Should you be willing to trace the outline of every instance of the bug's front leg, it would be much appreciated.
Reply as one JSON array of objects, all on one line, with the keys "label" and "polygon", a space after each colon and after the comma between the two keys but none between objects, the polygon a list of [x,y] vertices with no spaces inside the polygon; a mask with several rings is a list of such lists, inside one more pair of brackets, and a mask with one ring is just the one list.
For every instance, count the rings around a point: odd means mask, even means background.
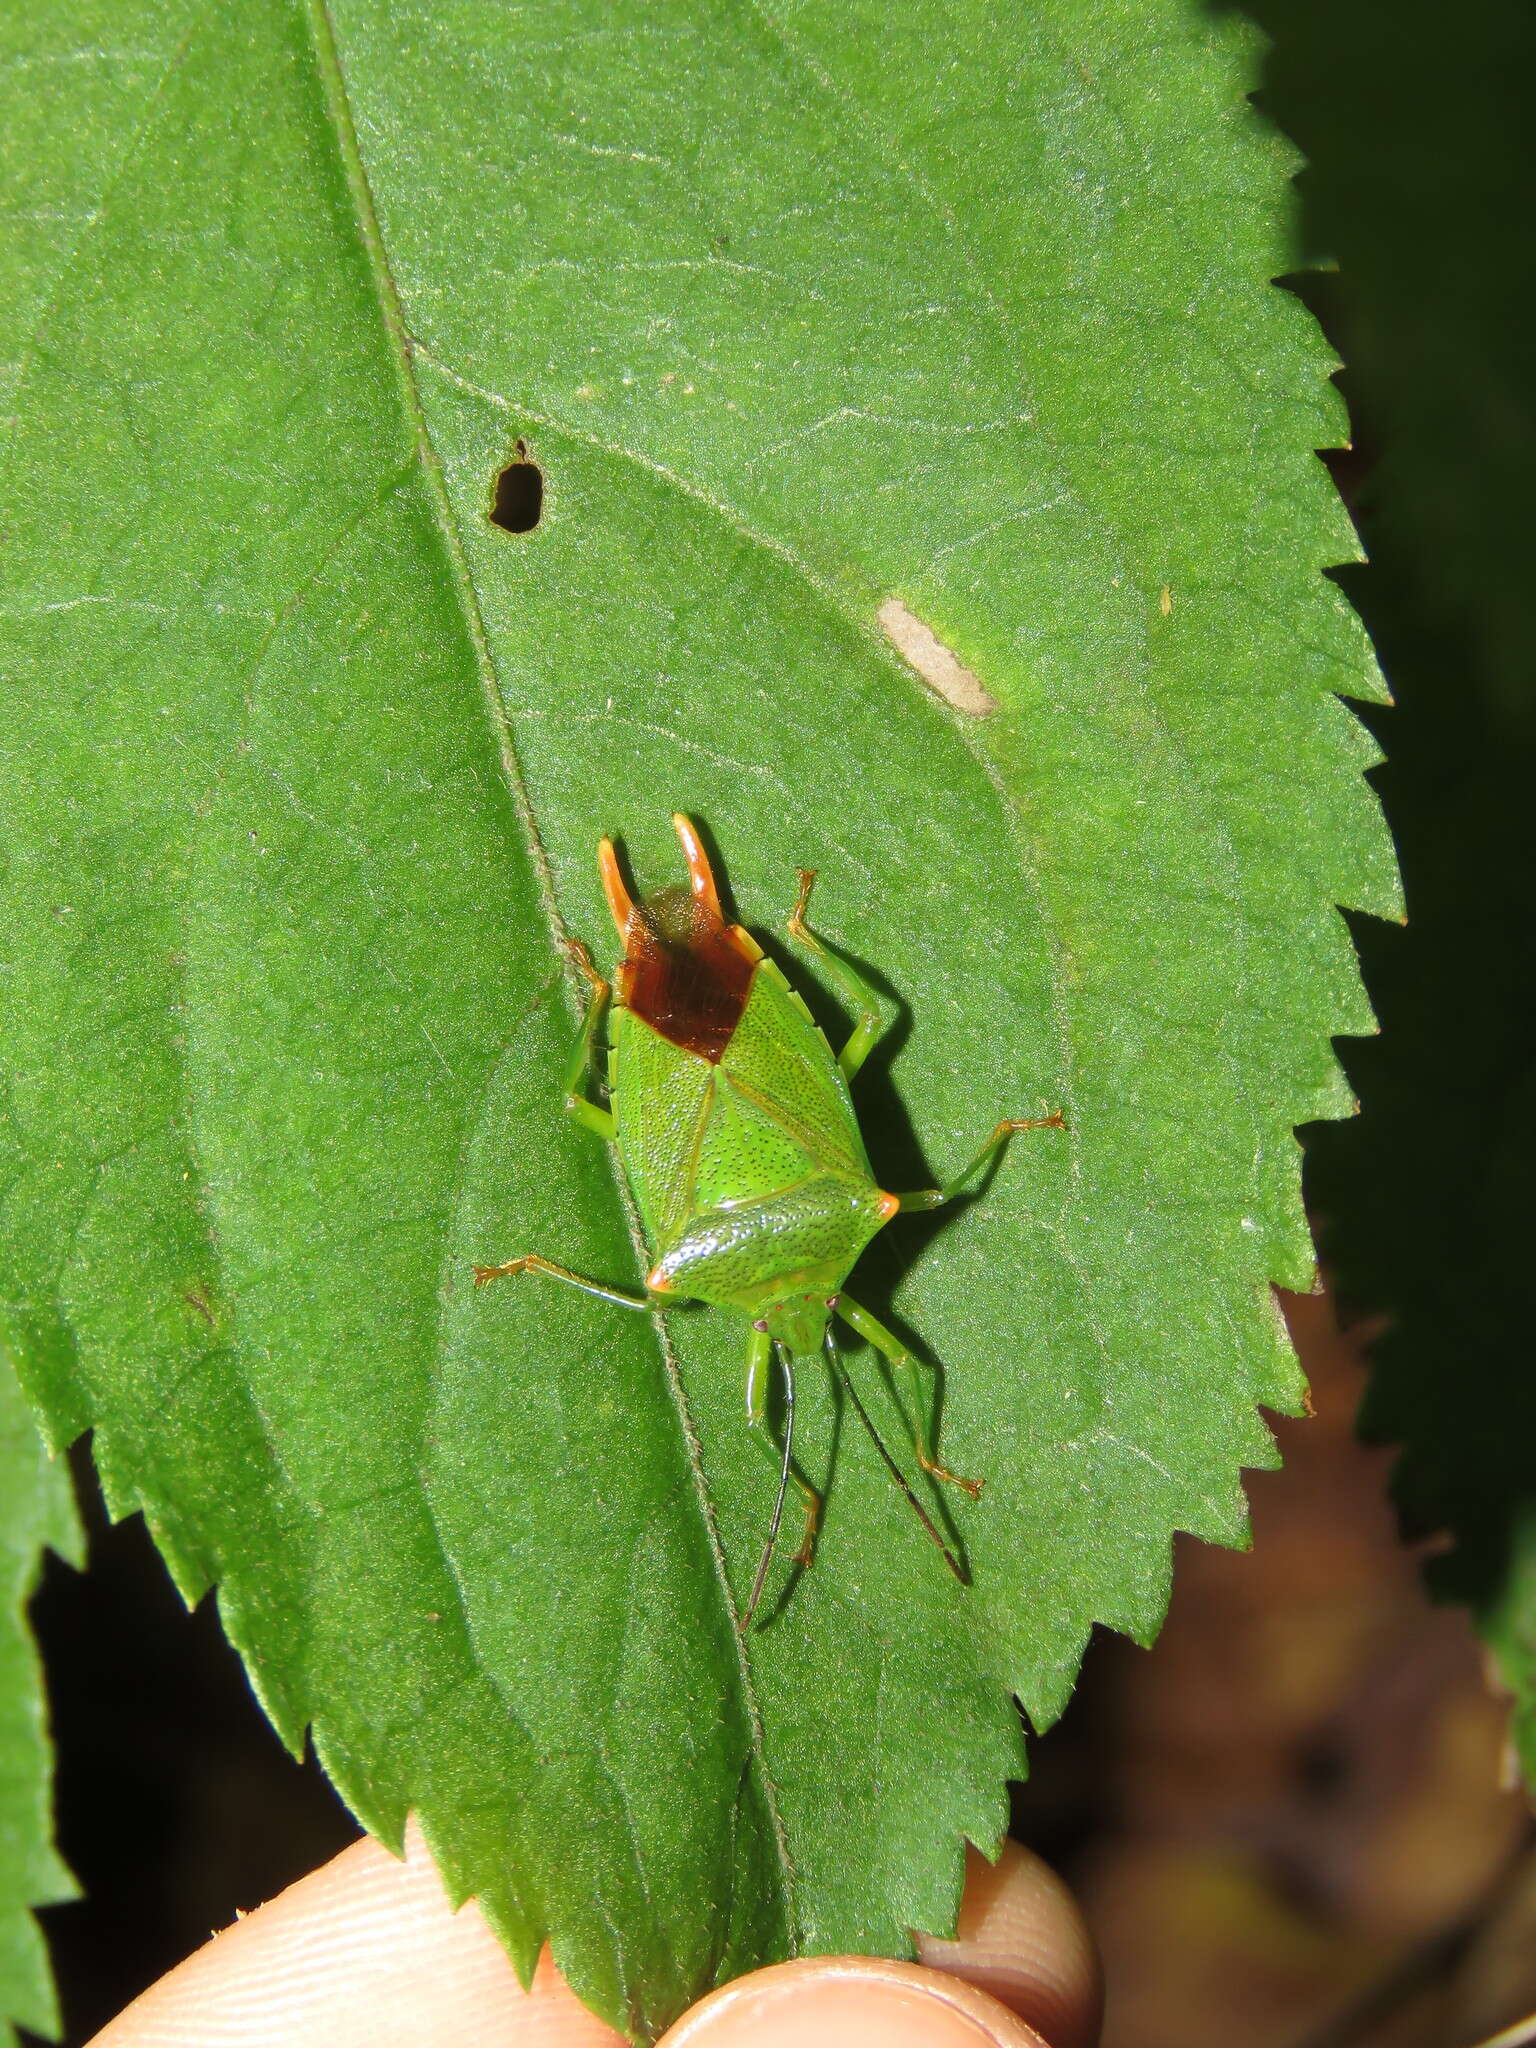
[{"label": "bug's front leg", "polygon": [[803,921],[815,879],[815,871],[799,869],[799,897],[787,925],[789,935],[817,956],[830,980],[857,1013],[857,1024],[836,1059],[846,1081],[851,1082],[881,1034],[884,1025],[871,987],[849,964],[833,954]]},{"label": "bug's front leg", "polygon": [[607,1010],[611,991],[608,983],[596,970],[584,944],[573,937],[566,942],[589,987],[589,1002],[581,1033],[566,1070],[564,1102],[565,1112],[605,1141],[613,1142],[616,1134],[613,1114],[607,1107],[593,1100],[587,1092],[590,1083],[599,1029]]},{"label": "bug's front leg", "polygon": [[881,1322],[844,1292],[835,1297],[834,1312],[886,1359],[908,1392],[911,1401],[915,1450],[921,1467],[932,1476],[958,1487],[973,1500],[979,1499],[985,1482],[964,1478],[948,1470],[934,1458],[916,1357]]},{"label": "bug's front leg", "polygon": [[975,1156],[962,1171],[941,1187],[907,1192],[896,1197],[902,1211],[917,1211],[934,1209],[954,1199],[1016,1132],[1040,1129],[1066,1129],[1065,1119],[1059,1110],[1045,1117],[1033,1119],[1003,1119],[996,1127]]},{"label": "bug's front leg", "polygon": [[[772,1356],[772,1341],[767,1332],[753,1329],[748,1355],[746,1400],[748,1425],[753,1441],[759,1444],[777,1473],[781,1456],[773,1444],[768,1430],[766,1407],[769,1372]],[[814,1544],[821,1507],[821,1497],[792,1466],[789,1478],[801,1496],[804,1518],[801,1545],[793,1561],[797,1566],[807,1567],[813,1562]]]}]

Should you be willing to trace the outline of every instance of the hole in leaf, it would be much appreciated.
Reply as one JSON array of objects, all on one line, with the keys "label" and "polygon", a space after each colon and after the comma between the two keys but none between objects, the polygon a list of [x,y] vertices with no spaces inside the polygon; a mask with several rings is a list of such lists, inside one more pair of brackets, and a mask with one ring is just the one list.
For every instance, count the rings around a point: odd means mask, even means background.
[{"label": "hole in leaf", "polygon": [[539,523],[542,511],[544,481],[542,469],[529,457],[525,441],[518,439],[514,460],[505,466],[496,478],[489,518],[494,525],[507,532],[517,534],[532,532]]}]

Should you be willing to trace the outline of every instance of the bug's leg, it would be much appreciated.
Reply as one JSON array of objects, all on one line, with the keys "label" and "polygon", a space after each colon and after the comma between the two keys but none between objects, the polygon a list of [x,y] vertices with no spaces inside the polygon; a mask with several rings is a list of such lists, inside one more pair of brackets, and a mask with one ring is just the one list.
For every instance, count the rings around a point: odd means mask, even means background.
[{"label": "bug's leg", "polygon": [[[775,1449],[768,1431],[766,1413],[768,1370],[772,1356],[772,1342],[767,1332],[754,1329],[748,1354],[747,1377],[747,1419],[753,1440],[759,1444],[777,1472],[780,1466],[780,1453]],[[798,1566],[807,1567],[813,1562],[814,1544],[821,1506],[821,1496],[791,1466],[789,1478],[801,1497],[804,1519],[801,1544],[793,1562]]]},{"label": "bug's leg", "polygon": [[940,1551],[953,1575],[963,1586],[971,1583],[967,1568],[950,1548],[934,1521],[918,1499],[890,1453],[865,1407],[844,1361],[829,1322],[824,1333],[824,1350],[836,1377],[840,1381],[859,1420],[868,1433],[892,1481],[913,1511],[927,1535]]},{"label": "bug's leg", "polygon": [[795,1393],[792,1363],[787,1351],[780,1345],[778,1352],[784,1383],[785,1418],[784,1439],[781,1457],[777,1461],[779,1468],[778,1485],[768,1531],[748,1599],[738,1622],[739,1633],[746,1634],[759,1601],[776,1546],[785,1496],[792,1471]]},{"label": "bug's leg", "polygon": [[643,1311],[656,1305],[647,1297],[639,1297],[580,1275],[536,1254],[524,1255],[499,1265],[473,1267],[476,1288],[500,1277],[508,1277],[527,1272],[536,1272],[558,1280],[588,1294],[624,1307]]},{"label": "bug's leg", "polygon": [[914,1430],[914,1446],[920,1465],[929,1475],[957,1486],[973,1500],[980,1497],[984,1482],[967,1479],[953,1473],[938,1462],[933,1455],[918,1371],[919,1362],[882,1323],[843,1292],[835,1298],[835,1312],[884,1357],[910,1395]]},{"label": "bug's leg", "polygon": [[598,974],[584,945],[573,937],[567,942],[573,957],[589,984],[589,1001],[580,1036],[572,1054],[565,1077],[564,1107],[568,1115],[601,1138],[612,1143],[615,1137],[614,1117],[609,1109],[591,1099],[586,1092],[591,1076],[599,1028],[607,1010],[610,994],[609,984]]},{"label": "bug's leg", "polygon": [[1065,1121],[1061,1112],[1057,1111],[1045,1117],[1033,1119],[1006,1119],[1000,1122],[974,1157],[961,1172],[941,1187],[905,1192],[896,1197],[902,1211],[930,1210],[946,1204],[957,1196],[973,1178],[1009,1140],[1017,1132],[1046,1128],[1065,1129]]},{"label": "bug's leg", "polygon": [[838,1055],[838,1064],[846,1081],[851,1082],[882,1033],[882,1019],[869,984],[849,964],[831,953],[803,921],[815,879],[815,871],[798,869],[799,893],[796,905],[787,925],[788,934],[818,957],[829,979],[857,1013],[856,1026]]}]

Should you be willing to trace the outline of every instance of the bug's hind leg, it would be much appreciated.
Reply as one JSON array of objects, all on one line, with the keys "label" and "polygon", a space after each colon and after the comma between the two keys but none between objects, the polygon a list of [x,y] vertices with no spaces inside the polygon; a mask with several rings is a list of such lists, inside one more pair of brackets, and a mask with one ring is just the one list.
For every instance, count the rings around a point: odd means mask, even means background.
[{"label": "bug's hind leg", "polygon": [[[766,1332],[754,1330],[748,1354],[747,1371],[747,1417],[750,1434],[779,1473],[782,1455],[773,1443],[768,1429],[766,1412],[768,1372],[772,1357],[772,1341]],[[804,1520],[800,1546],[793,1561],[797,1567],[806,1568],[813,1562],[815,1541],[822,1503],[820,1494],[791,1465],[789,1479],[801,1498]]]},{"label": "bug's hind leg", "polygon": [[942,1554],[949,1569],[960,1584],[968,1587],[971,1582],[968,1568],[949,1546],[939,1528],[917,1497],[881,1437],[861,1398],[841,1354],[829,1321],[824,1332],[824,1351],[836,1379],[840,1381],[857,1417],[870,1436],[891,1480],[914,1513],[925,1532]]},{"label": "bug's hind leg", "polygon": [[923,1387],[919,1384],[918,1361],[880,1321],[843,1292],[835,1300],[835,1313],[868,1342],[887,1361],[911,1399],[914,1448],[923,1471],[962,1490],[972,1501],[980,1498],[984,1481],[967,1479],[948,1470],[934,1458],[927,1418]]},{"label": "bug's hind leg", "polygon": [[553,1278],[595,1297],[635,1310],[646,1310],[654,1305],[651,1301],[582,1276],[537,1254],[528,1254],[499,1265],[473,1267],[476,1288],[499,1278],[515,1276],[524,1272],[535,1272]]},{"label": "bug's hind leg", "polygon": [[883,1022],[870,984],[848,963],[831,952],[803,921],[815,879],[814,870],[798,869],[799,893],[796,905],[786,926],[790,936],[817,956],[829,979],[857,1013],[856,1026],[836,1058],[845,1080],[851,1082],[882,1033]]}]

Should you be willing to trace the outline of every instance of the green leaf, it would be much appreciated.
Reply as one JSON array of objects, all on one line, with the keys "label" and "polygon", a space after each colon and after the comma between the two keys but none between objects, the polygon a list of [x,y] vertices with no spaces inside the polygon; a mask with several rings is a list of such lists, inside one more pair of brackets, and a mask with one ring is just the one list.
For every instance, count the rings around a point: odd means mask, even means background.
[{"label": "green leaf", "polygon": [[[12,458],[6,1039],[16,1066],[12,1310],[28,1383],[59,1440],[89,1424],[114,1512],[141,1506],[187,1595],[210,1583],[276,1725],[296,1745],[307,1722],[341,1792],[386,1841],[417,1811],[455,1892],[476,1894],[524,1967],[546,1931],[577,1992],[639,2036],[730,1973],[796,1950],[901,1950],[952,1918],[965,1836],[994,1849],[1023,1757],[1013,1695],[1039,1725],[1059,1711],[1095,1620],[1149,1639],[1164,1607],[1172,1530],[1241,1539],[1240,1465],[1273,1461],[1255,1406],[1299,1398],[1267,1283],[1310,1279],[1291,1125],[1347,1106],[1326,1036],[1367,1022],[1336,901],[1389,910],[1394,887],[1357,728],[1332,693],[1376,687],[1359,627],[1318,572],[1350,543],[1313,448],[1338,430],[1326,356],[1303,310],[1267,282],[1287,261],[1286,154],[1250,111],[1251,41],[1190,4],[1081,9],[651,6],[122,5],[18,26],[51,81],[10,295],[25,334]],[[798,863],[820,869],[819,925],[888,985],[901,1025],[859,1086],[876,1169],[898,1187],[955,1169],[1000,1115],[1064,1105],[1071,1132],[1020,1140],[980,1201],[929,1229],[886,1234],[858,1285],[944,1366],[943,1450],[988,1491],[954,1516],[976,1583],[957,1588],[822,1385],[801,1391],[806,1469],[829,1493],[817,1565],[745,1642],[734,1626],[765,1530],[770,1484],[742,1428],[743,1328],[726,1315],[676,1312],[662,1329],[529,1279],[474,1295],[469,1263],[530,1249],[628,1285],[640,1260],[609,1159],[559,1113],[577,994],[561,934],[609,949],[593,844],[619,829],[646,884],[676,877],[675,808],[710,830],[742,917],[779,929]],[[996,709],[963,715],[930,693],[879,625],[894,599],[972,671]],[[543,518],[520,536],[488,522],[494,479],[522,442],[545,475]],[[865,1351],[853,1365],[899,1446],[901,1425]]]},{"label": "green leaf", "polygon": [[1536,1030],[1536,816],[1536,582],[1529,573],[1530,452],[1536,407],[1530,312],[1536,285],[1528,232],[1536,153],[1524,84],[1536,59],[1536,16],[1519,0],[1473,0],[1448,38],[1429,0],[1394,9],[1268,0],[1257,11],[1274,37],[1265,97],[1309,154],[1307,238],[1340,264],[1328,310],[1348,360],[1351,400],[1373,460],[1361,498],[1370,562],[1350,583],[1393,681],[1396,708],[1372,715],[1389,757],[1377,781],[1403,857],[1408,927],[1361,922],[1360,954],[1382,1033],[1346,1048],[1363,1113],[1313,1145],[1312,1193],[1342,1287],[1386,1318],[1361,1419],[1367,1433],[1402,1447],[1393,1486],[1409,1534],[1440,1537],[1427,1574],[1437,1593],[1467,1603],[1515,1700],[1514,1735],[1528,1775],[1536,1784],[1536,1383],[1528,1361],[1536,1305]]},{"label": "green leaf", "polygon": [[41,1672],[24,1611],[37,1583],[44,1546],[79,1563],[80,1543],[66,1467],[49,1459],[8,1365],[0,1358],[0,1666],[0,2035],[12,2039],[7,2020],[55,2038],[60,2027],[44,1941],[31,1913],[35,1907],[75,1896],[69,1874],[52,1848],[49,1752]]}]

